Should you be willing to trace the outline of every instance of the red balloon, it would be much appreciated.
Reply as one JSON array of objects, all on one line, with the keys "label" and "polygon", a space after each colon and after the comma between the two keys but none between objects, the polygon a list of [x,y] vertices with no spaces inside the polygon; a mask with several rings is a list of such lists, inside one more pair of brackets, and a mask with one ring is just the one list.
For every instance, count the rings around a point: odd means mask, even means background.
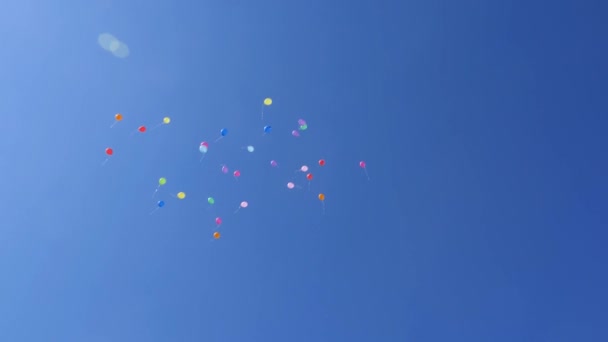
[{"label": "red balloon", "polygon": [[234,171],[233,175],[236,177],[239,177],[241,173],[239,172],[241,171],[238,170]]},{"label": "red balloon", "polygon": [[146,131],[146,127],[145,126],[141,126],[138,128],[139,132],[143,132],[142,133]]},{"label": "red balloon", "polygon": [[113,149],[108,147],[108,148],[105,149],[105,153],[110,156],[113,155]]},{"label": "red balloon", "polygon": [[308,180],[312,180],[313,178],[313,177],[312,173],[310,173],[306,175],[306,177]]},{"label": "red balloon", "polygon": [[325,160],[321,159],[322,160],[318,160],[320,161],[318,162],[320,166],[324,166],[325,164]]},{"label": "red balloon", "polygon": [[366,163],[364,161],[360,161],[359,166],[362,168],[366,168]]}]

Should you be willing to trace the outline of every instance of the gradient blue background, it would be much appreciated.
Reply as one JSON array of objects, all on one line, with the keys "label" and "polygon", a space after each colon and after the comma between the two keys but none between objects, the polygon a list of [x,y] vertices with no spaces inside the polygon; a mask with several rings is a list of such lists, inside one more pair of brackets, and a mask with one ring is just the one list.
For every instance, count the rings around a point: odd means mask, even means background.
[{"label": "gradient blue background", "polygon": [[[606,149],[607,29],[605,1],[490,1],[75,1],[52,2],[21,0],[4,2],[0,9],[1,53],[0,140],[2,188],[0,199],[0,340],[5,341],[495,341],[608,341],[606,253],[607,172]],[[131,56],[118,59],[97,44],[97,35],[107,31],[129,45]],[[203,140],[213,141],[223,126],[231,131],[200,164],[197,146]],[[325,168],[314,167],[310,193],[302,175],[293,173],[302,164],[313,166],[320,157],[328,160]],[[160,176],[169,178],[159,194],[168,204],[152,216],[152,193]],[[274,132],[262,137],[261,100],[269,95],[275,102],[265,113]],[[173,122],[145,134],[130,135],[138,125],[154,126],[167,114]],[[310,127],[299,140],[288,134],[301,116]],[[220,241],[209,241],[217,214],[225,218]],[[220,162],[243,171],[239,181],[219,173]],[[106,146],[113,146],[116,155],[102,168]],[[284,184],[292,178],[304,188],[288,192]],[[327,195],[325,216],[316,197],[320,190]],[[109,130],[115,112],[124,113],[125,120]],[[367,160],[370,182],[357,165],[360,159]],[[251,205],[234,216],[233,212],[242,199]],[[180,202],[169,195],[184,190],[188,197]],[[214,195],[217,205],[206,210],[205,198]],[[241,148],[250,143],[257,149],[250,155]],[[267,166],[270,158],[280,161],[277,170]]]}]

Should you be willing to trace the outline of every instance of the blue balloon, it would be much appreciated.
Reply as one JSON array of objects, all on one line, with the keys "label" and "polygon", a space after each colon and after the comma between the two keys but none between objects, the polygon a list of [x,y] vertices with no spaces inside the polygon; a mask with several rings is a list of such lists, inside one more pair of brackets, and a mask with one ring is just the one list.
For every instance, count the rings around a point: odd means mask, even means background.
[{"label": "blue balloon", "polygon": [[221,136],[226,136],[228,132],[229,131],[225,128],[224,128],[220,130]]},{"label": "blue balloon", "polygon": [[159,208],[163,207],[165,204],[165,202],[161,200],[162,201],[158,201],[158,204],[157,202]]},{"label": "blue balloon", "polygon": [[270,132],[272,129],[272,127],[268,125],[264,127],[264,132],[266,133],[270,133]]}]

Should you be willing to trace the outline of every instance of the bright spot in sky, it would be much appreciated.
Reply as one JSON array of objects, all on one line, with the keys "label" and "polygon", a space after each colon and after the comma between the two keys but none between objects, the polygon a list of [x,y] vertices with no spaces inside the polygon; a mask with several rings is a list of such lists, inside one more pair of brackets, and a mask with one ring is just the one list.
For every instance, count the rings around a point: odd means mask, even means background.
[{"label": "bright spot in sky", "polygon": [[126,58],[130,53],[128,46],[123,42],[122,42],[112,35],[108,33],[103,33],[99,35],[98,40],[99,45],[104,49],[111,52],[115,56],[121,58]]}]

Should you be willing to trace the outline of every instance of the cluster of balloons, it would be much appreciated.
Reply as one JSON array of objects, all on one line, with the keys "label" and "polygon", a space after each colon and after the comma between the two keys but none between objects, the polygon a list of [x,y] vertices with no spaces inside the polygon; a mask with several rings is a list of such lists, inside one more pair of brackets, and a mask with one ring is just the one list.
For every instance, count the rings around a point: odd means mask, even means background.
[{"label": "cluster of balloons", "polygon": [[[308,165],[303,165],[295,172],[303,174],[308,184],[308,191],[310,191],[311,185],[314,178],[313,172]],[[300,132],[305,132],[308,128],[307,122],[303,119],[297,119],[298,127],[291,132],[292,136],[296,137],[300,137]],[[223,222],[222,217],[218,216],[214,220],[215,224],[212,235],[215,240],[221,238],[220,228]],[[210,143],[207,141],[202,141],[198,147],[201,156],[200,161],[202,161],[210,150]],[[161,176],[152,195],[153,200],[161,188],[167,184],[167,178]],[[264,120],[264,109],[272,105],[273,102],[271,98],[264,98],[262,105],[262,120]],[[325,207],[326,193],[320,192],[316,197],[321,203],[323,213],[325,213]],[[165,207],[166,201],[161,199],[156,202],[156,206],[149,214],[153,214],[158,210]],[[219,135],[215,140],[216,143],[228,135],[228,128],[220,128]],[[101,164],[104,165],[115,152],[112,147],[106,147],[105,152],[107,159]],[[235,215],[242,209],[248,208],[249,204],[247,201],[241,201],[234,212]],[[287,182],[287,190],[302,189],[293,180]],[[112,128],[124,119],[123,114],[119,113],[114,115],[115,122],[109,127]],[[186,200],[186,194],[183,190],[171,196],[179,200]],[[152,130],[162,125],[168,125],[172,120],[168,117],[164,117],[162,121],[151,129]],[[220,172],[223,174],[229,174],[230,170],[227,164],[220,164]],[[273,129],[271,125],[263,125],[263,135],[270,134]],[[131,134],[138,133],[144,133],[148,131],[145,125],[141,125]],[[241,170],[236,169],[232,171],[232,175],[236,181],[241,177]],[[358,166],[362,169],[369,180],[365,161],[360,161]],[[215,205],[216,201],[213,197],[209,196],[207,199],[207,203],[210,207]],[[317,163],[320,168],[326,167],[327,163],[325,159],[319,159]],[[270,161],[270,167],[275,168],[279,168],[279,163],[274,159]],[[244,147],[249,153],[253,153],[255,150],[254,146],[249,145]]]}]

